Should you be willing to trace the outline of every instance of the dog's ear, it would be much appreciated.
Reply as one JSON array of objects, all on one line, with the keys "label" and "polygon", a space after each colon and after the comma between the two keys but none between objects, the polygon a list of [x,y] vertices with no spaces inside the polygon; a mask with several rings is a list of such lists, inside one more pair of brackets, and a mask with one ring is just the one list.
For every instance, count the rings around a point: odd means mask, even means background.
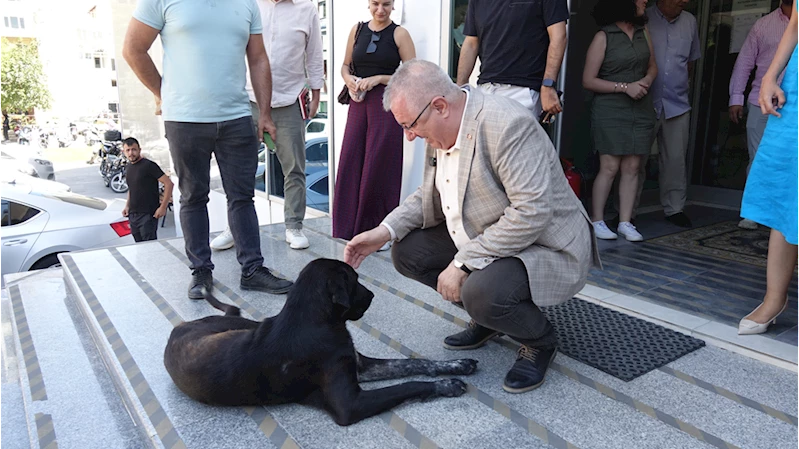
[{"label": "dog's ear", "polygon": [[346,313],[352,305],[351,298],[349,281],[347,275],[337,276],[328,280],[328,289],[333,303],[344,308]]}]

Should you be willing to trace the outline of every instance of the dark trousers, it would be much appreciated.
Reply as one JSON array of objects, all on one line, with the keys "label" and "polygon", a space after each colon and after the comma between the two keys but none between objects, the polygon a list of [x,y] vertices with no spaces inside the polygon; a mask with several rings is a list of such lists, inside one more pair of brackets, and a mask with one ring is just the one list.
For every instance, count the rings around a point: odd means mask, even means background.
[{"label": "dark trousers", "polygon": [[129,213],[128,218],[132,236],[133,236],[135,242],[149,241],[157,239],[157,231],[158,219],[154,218],[153,214],[143,213]]},{"label": "dark trousers", "polygon": [[[467,277],[461,292],[462,306],[478,324],[505,334],[525,345],[541,348],[552,348],[557,342],[555,330],[541,310],[532,301],[528,277],[523,263],[518,259],[510,257],[496,260],[482,270],[476,270]],[[436,289],[439,274],[452,262],[457,250],[447,231],[446,222],[432,228],[414,230],[403,239],[392,246],[392,257],[395,268],[403,275]]]},{"label": "dark trousers", "polygon": [[257,165],[258,141],[255,136],[250,115],[237,119],[215,123],[165,122],[166,135],[178,180],[180,195],[180,219],[185,241],[185,250],[192,270],[205,269],[213,270],[209,240],[209,222],[207,209],[210,187],[210,161],[212,152],[216,157],[227,201],[228,224],[234,239],[238,259],[244,275],[249,275],[263,264],[257,218],[253,200]]}]

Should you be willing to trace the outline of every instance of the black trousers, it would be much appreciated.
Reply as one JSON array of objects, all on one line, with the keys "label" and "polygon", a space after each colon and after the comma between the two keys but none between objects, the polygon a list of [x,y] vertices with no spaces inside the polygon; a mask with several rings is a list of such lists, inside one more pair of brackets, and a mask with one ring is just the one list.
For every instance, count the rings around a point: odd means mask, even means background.
[{"label": "black trousers", "polygon": [[257,216],[254,205],[255,178],[258,162],[258,141],[254,133],[251,116],[247,115],[237,119],[214,123],[198,123],[165,121],[164,125],[174,168],[179,180],[178,187],[180,191],[180,209],[179,216],[185,242],[185,250],[192,271],[203,269],[213,270],[209,240],[209,222],[207,206],[210,189],[210,168],[211,154],[215,155],[227,200],[227,222],[235,242],[236,256],[244,275],[249,275],[263,265]]},{"label": "black trousers", "polygon": [[[467,277],[461,292],[462,306],[478,324],[505,334],[517,341],[528,346],[547,349],[554,347],[558,343],[554,328],[540,309],[533,303],[526,269],[519,259],[511,257],[496,260],[482,270],[476,270]],[[436,289],[438,276],[451,262],[458,251],[447,231],[446,222],[432,228],[414,230],[403,239],[392,246],[392,257],[395,268],[403,275]]]},{"label": "black trousers", "polygon": [[153,214],[141,213],[130,213],[128,217],[132,235],[135,242],[148,241],[157,239],[157,233],[158,219],[154,218]]}]

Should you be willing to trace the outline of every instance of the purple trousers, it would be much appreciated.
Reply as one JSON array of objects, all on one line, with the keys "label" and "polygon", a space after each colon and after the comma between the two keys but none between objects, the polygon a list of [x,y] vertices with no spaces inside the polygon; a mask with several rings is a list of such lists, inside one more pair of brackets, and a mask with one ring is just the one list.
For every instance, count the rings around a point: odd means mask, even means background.
[{"label": "purple trousers", "polygon": [[332,217],[333,225],[333,236],[348,240],[360,233],[376,227],[399,204],[402,176],[403,154],[403,131],[391,113],[383,110],[382,101],[385,86],[380,84],[367,93],[364,100],[359,103],[352,101],[349,106],[348,116],[337,173]]}]

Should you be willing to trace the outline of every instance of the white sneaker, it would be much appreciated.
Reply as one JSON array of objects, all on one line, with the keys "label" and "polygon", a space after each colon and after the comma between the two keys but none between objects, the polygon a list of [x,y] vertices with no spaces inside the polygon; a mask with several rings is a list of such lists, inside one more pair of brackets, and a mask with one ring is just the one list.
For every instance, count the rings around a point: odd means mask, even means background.
[{"label": "white sneaker", "polygon": [[235,243],[231,232],[228,226],[223,232],[211,241],[210,246],[213,250],[225,250],[233,247]]},{"label": "white sneaker", "polygon": [[390,240],[387,242],[376,251],[380,252],[386,251],[388,250],[392,247],[393,241]]},{"label": "white sneaker", "polygon": [[625,237],[627,241],[635,242],[639,242],[644,240],[642,235],[637,231],[636,227],[629,222],[620,222],[617,228],[617,232]]},{"label": "white sneaker", "polygon": [[598,239],[609,240],[614,240],[618,238],[618,235],[610,230],[603,220],[592,223],[595,233],[595,234]]},{"label": "white sneaker", "polygon": [[751,220],[743,218],[738,224],[738,227],[744,229],[751,230],[755,230],[758,228],[758,224],[755,222]]},{"label": "white sneaker", "polygon": [[309,247],[309,241],[301,229],[286,229],[285,236],[286,242],[290,244],[290,248],[295,249],[305,249]]}]

